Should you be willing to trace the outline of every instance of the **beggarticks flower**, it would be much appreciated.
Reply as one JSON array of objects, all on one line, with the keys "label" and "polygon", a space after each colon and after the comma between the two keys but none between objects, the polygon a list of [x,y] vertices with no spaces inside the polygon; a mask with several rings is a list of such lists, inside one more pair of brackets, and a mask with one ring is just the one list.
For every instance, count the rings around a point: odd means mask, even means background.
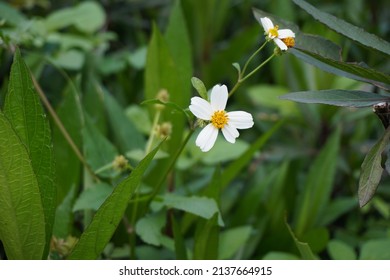
[{"label": "beggarticks flower", "polygon": [[279,25],[274,25],[271,20],[267,17],[265,17],[260,19],[266,35],[269,40],[273,40],[278,47],[282,50],[284,51],[294,46],[295,44],[295,34],[292,30],[288,29],[279,29]]},{"label": "beggarticks flower", "polygon": [[251,114],[243,111],[238,111],[226,112],[225,109],[228,97],[228,91],[226,85],[216,85],[211,89],[210,102],[199,97],[195,97],[191,98],[191,104],[189,107],[190,111],[199,119],[210,122],[202,129],[196,140],[196,145],[204,152],[209,151],[214,145],[220,129],[224,137],[229,143],[234,143],[239,134],[238,129],[244,129],[251,128],[254,124],[253,119]]}]

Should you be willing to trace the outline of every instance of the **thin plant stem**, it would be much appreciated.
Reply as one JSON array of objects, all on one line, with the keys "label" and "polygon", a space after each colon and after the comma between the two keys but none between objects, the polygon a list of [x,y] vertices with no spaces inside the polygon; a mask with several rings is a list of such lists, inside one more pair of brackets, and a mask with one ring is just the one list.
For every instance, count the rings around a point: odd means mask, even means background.
[{"label": "thin plant stem", "polygon": [[244,75],[247,68],[250,62],[264,47],[268,42],[267,39],[251,56],[247,61],[244,66],[241,73],[241,77],[240,77],[241,79],[243,75]]},{"label": "thin plant stem", "polygon": [[99,179],[94,172],[87,163],[85,159],[75,143],[64,126],[60,119],[51,105],[39,84],[33,75],[30,73],[34,85],[40,97],[40,98],[50,114],[57,126],[68,143],[80,161],[93,178],[97,181],[99,181]]},{"label": "thin plant stem", "polygon": [[246,76],[240,80],[242,81],[240,82],[243,82],[253,75],[256,72],[261,68],[268,62],[277,54],[273,53],[271,56],[257,67]]}]

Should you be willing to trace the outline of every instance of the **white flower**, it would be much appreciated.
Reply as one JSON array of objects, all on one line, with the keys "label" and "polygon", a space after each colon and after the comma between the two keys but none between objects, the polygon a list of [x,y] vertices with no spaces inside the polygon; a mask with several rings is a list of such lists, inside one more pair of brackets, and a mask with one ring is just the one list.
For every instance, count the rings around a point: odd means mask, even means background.
[{"label": "white flower", "polygon": [[273,40],[278,47],[282,50],[286,50],[289,48],[294,46],[295,42],[294,37],[295,39],[295,34],[292,30],[288,29],[279,29],[278,25],[274,26],[273,22],[267,17],[265,17],[260,19],[263,27],[268,38]]},{"label": "white flower", "polygon": [[251,114],[243,111],[238,111],[226,112],[225,109],[228,97],[228,91],[226,85],[216,85],[211,89],[210,102],[199,97],[195,97],[191,98],[191,104],[189,107],[190,110],[197,118],[211,122],[205,126],[199,134],[196,140],[196,144],[203,152],[207,152],[213,147],[218,135],[219,130],[222,130],[222,133],[226,140],[231,143],[235,143],[236,138],[240,135],[237,129],[244,129],[251,128],[254,124],[253,119]]}]

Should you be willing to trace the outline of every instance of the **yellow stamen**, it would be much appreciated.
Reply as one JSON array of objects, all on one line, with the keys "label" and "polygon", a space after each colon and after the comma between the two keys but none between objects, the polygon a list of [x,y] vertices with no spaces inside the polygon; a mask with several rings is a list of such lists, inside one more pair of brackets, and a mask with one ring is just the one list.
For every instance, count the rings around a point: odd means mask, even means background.
[{"label": "yellow stamen", "polygon": [[211,122],[216,128],[221,129],[228,123],[228,117],[225,111],[221,110],[217,111],[215,111],[211,118]]},{"label": "yellow stamen", "polygon": [[274,26],[274,27],[268,30],[269,37],[272,38],[278,37],[278,30],[279,26],[277,25]]},{"label": "yellow stamen", "polygon": [[295,43],[295,39],[292,37],[289,37],[281,39],[286,45],[289,48],[294,47]]}]

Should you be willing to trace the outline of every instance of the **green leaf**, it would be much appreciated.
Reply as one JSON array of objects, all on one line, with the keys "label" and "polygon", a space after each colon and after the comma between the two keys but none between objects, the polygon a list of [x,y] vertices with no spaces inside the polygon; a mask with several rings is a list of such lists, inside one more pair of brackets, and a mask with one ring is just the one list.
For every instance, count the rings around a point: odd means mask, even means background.
[{"label": "green leaf", "polygon": [[31,79],[30,72],[20,54],[19,50],[16,50],[14,60],[11,69],[9,87],[4,106],[4,113],[10,122],[22,143],[26,146],[38,184],[42,202],[45,218],[46,245],[43,258],[46,258],[48,254],[54,221],[57,195],[56,187],[54,183],[55,171],[50,126],[43,109],[40,103],[39,96],[35,89]]},{"label": "green leaf", "polygon": [[339,218],[342,215],[347,213],[357,206],[356,199],[355,197],[340,197],[338,198],[334,198],[328,205],[324,211],[323,215],[320,216],[318,220],[319,224],[319,226],[325,226],[329,225]]},{"label": "green leaf", "polygon": [[378,50],[390,56],[390,44],[386,41],[378,37],[373,34],[368,33],[361,28],[355,26],[345,21],[327,13],[321,11],[317,9],[313,6],[302,0],[293,0],[295,4],[299,6],[311,15],[316,19],[335,31],[355,41],[360,43],[365,46]]},{"label": "green leaf", "polygon": [[241,226],[243,227],[231,228],[220,233],[219,242],[219,248],[218,259],[232,259],[237,252],[247,243],[250,237],[252,230],[252,226]]},{"label": "green leaf", "polygon": [[31,165],[29,156],[24,145],[19,138],[4,115],[0,111],[0,214],[0,239],[3,244],[7,258],[24,260],[33,259],[42,259],[46,243],[45,238],[45,218],[42,206],[40,193],[37,180],[35,174]]},{"label": "green leaf", "polygon": [[74,204],[73,209],[74,212],[80,210],[98,210],[100,207],[113,191],[113,187],[109,185],[106,183],[101,182],[95,184],[88,188],[83,191],[77,199]]},{"label": "green leaf", "polygon": [[370,150],[367,154],[362,164],[361,169],[361,173],[359,181],[359,188],[358,190],[359,204],[361,208],[371,200],[375,193],[382,176],[383,170],[381,163],[382,161],[382,153],[388,144],[390,135],[390,127],[386,129],[384,134],[378,141]]},{"label": "green leaf", "polygon": [[353,248],[347,244],[339,240],[332,240],[328,243],[327,248],[328,252],[332,260],[356,260],[357,257],[355,252]]},{"label": "green leaf", "polygon": [[105,21],[105,14],[103,8],[97,2],[91,1],[86,1],[79,4],[74,7],[69,8],[65,8],[52,13],[46,18],[45,23],[46,28],[50,31],[64,28],[73,25],[79,30],[86,33],[91,33],[95,32],[102,27]]},{"label": "green leaf", "polygon": [[339,60],[325,57],[314,52],[293,48],[288,51],[300,59],[319,68],[323,70],[339,76],[343,76],[348,78],[373,84],[386,89],[390,89],[390,76],[384,73],[380,72],[368,67],[363,64],[343,62]]},{"label": "green leaf", "polygon": [[359,259],[362,260],[389,260],[390,258],[390,239],[388,238],[384,238],[382,239],[378,239],[370,240],[366,242],[362,245]]},{"label": "green leaf", "polygon": [[18,10],[7,3],[1,2],[0,3],[0,19],[6,21],[6,23],[10,23],[11,25],[16,26],[21,25],[27,22],[27,18],[25,17],[23,13],[19,12]]},{"label": "green leaf", "polygon": [[304,103],[316,103],[332,105],[336,106],[353,107],[367,107],[382,102],[390,101],[390,97],[368,92],[355,90],[322,90],[318,91],[307,91],[295,92],[284,95],[279,98]]},{"label": "green leaf", "polygon": [[195,231],[193,255],[193,260],[214,260],[218,258],[219,238],[218,214],[216,212],[211,218],[206,221],[202,220],[199,220]]},{"label": "green leaf", "polygon": [[143,217],[137,221],[135,228],[137,234],[145,243],[150,244],[156,246],[160,246],[162,242],[162,229],[166,222],[166,218],[165,213],[161,212],[159,213],[150,215]]},{"label": "green leaf", "polygon": [[111,195],[109,196],[98,210],[87,228],[80,237],[80,239],[68,259],[97,259],[111,238],[120,222],[128,204],[129,199],[131,198],[142,179],[142,176],[149,165],[160,146],[158,146],[147,155],[137,166],[125,180],[115,187]]},{"label": "green leaf", "polygon": [[317,259],[313,253],[308,243],[305,243],[298,240],[290,226],[286,221],[285,224],[287,227],[290,234],[293,239],[296,246],[300,253],[303,260],[315,260]]},{"label": "green leaf", "polygon": [[171,213],[170,218],[172,222],[173,236],[174,236],[175,246],[176,259],[179,260],[186,260],[188,259],[187,254],[187,249],[185,243],[184,235],[181,230],[180,226],[173,213]]},{"label": "green leaf", "polygon": [[104,98],[107,112],[110,124],[114,128],[113,133],[114,138],[122,154],[135,149],[143,149],[145,145],[145,141],[141,133],[137,130],[135,126],[125,115],[124,111],[115,99],[108,92],[104,90]]},{"label": "green leaf", "polygon": [[85,59],[85,55],[84,53],[80,51],[75,49],[71,49],[63,52],[61,52],[56,56],[55,56],[50,59],[54,65],[55,64],[57,67],[64,68],[70,70],[80,70],[84,63]]},{"label": "green leaf", "polygon": [[298,236],[300,236],[314,226],[319,216],[321,216],[330,198],[332,188],[338,160],[340,133],[340,129],[337,129],[330,137],[313,162],[311,166],[304,186],[303,192],[299,198],[295,214],[295,231]]},{"label": "green leaf", "polygon": [[283,115],[286,116],[298,115],[297,107],[295,103],[287,102],[281,102],[278,97],[289,92],[288,88],[280,86],[261,84],[263,85],[258,85],[248,88],[247,93],[248,91],[248,96],[252,104],[260,108],[264,107],[271,108],[277,110]]},{"label": "green leaf", "polygon": [[197,91],[198,93],[203,99],[208,100],[207,94],[207,90],[203,82],[203,81],[196,77],[192,77],[191,80],[191,82],[193,86]]},{"label": "green leaf", "polygon": [[[63,135],[57,126],[53,121],[52,125],[53,129],[53,144],[54,156],[56,164],[56,180],[58,197],[58,201],[60,204],[74,186],[79,186],[81,166],[80,161]],[[56,112],[63,125],[77,147],[81,150],[82,142],[81,130],[82,124],[82,114],[80,108],[81,106],[79,97],[71,81],[69,81],[63,93],[63,99],[56,109]]]},{"label": "green leaf", "polygon": [[247,150],[242,156],[227,166],[224,171],[221,177],[222,178],[221,183],[221,189],[225,189],[228,185],[241,171],[250,161],[255,153],[259,151],[268,140],[275,132],[281,126],[282,122],[279,122],[270,129],[265,133],[258,138]]},{"label": "green leaf", "polygon": [[[115,158],[118,154],[116,147],[107,139],[102,135],[100,131],[96,128],[89,116],[85,113],[85,124],[82,130],[83,141],[84,151],[84,156],[86,160],[89,165],[95,172],[113,162]],[[97,176],[109,177],[113,177],[117,175],[117,171],[112,168],[110,168],[98,173]]]},{"label": "green leaf", "polygon": [[65,239],[71,233],[72,229],[73,221],[73,217],[72,206],[73,206],[76,193],[76,187],[74,186],[70,188],[68,193],[63,200],[58,206],[56,210],[55,218],[55,222],[53,228],[53,235],[58,238],[62,238]]},{"label": "green leaf", "polygon": [[224,225],[218,206],[215,200],[207,197],[203,197],[191,196],[189,197],[181,196],[171,193],[167,193],[161,198],[163,199],[162,203],[168,207],[182,210],[186,212],[194,214],[206,219],[210,219],[216,212],[218,215],[218,223],[221,227]]},{"label": "green leaf", "polygon": [[[184,96],[182,97],[189,99],[190,93],[190,81],[192,74],[193,69],[192,62],[192,51],[190,39],[188,35],[187,25],[186,20],[183,14],[181,4],[182,0],[175,0],[173,6],[169,19],[168,25],[165,34],[165,39],[168,47],[179,73],[180,73],[179,77],[183,85],[184,92],[180,93]],[[176,43],[180,41],[180,44]]]}]

